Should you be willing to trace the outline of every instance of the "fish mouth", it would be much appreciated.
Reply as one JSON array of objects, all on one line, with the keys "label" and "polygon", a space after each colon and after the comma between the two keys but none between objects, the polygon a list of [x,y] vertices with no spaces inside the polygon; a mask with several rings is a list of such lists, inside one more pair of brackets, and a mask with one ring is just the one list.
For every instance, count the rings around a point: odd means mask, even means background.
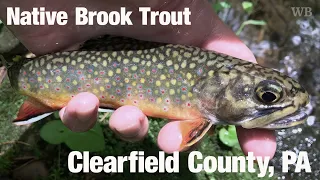
[{"label": "fish mouth", "polygon": [[307,109],[306,107],[300,109],[294,113],[286,116],[276,121],[274,121],[271,123],[263,127],[265,129],[280,129],[287,128],[302,124],[306,121],[308,116],[307,113],[305,113]]}]

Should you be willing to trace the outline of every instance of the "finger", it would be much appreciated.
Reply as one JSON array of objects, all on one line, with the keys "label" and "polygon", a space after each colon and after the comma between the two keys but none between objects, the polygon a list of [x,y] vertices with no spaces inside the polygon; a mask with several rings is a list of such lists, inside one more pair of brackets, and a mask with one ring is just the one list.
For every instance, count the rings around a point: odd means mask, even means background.
[{"label": "finger", "polygon": [[147,117],[145,116],[141,110],[134,106],[128,106],[130,105],[126,106],[123,106],[119,108],[114,112],[110,118],[109,125],[112,130],[122,139],[127,141],[134,142],[142,140],[146,135],[147,134],[149,125]]},{"label": "finger", "polygon": [[85,93],[80,93],[70,100],[70,101],[67,106],[60,111],[59,114],[62,121],[70,130],[77,132],[82,132],[87,131],[93,127],[97,119],[98,114],[99,102],[98,98],[94,95],[90,93],[84,92]]},{"label": "finger", "polygon": [[182,134],[180,130],[180,122],[178,121],[174,121],[166,124],[160,131],[158,135],[158,139],[157,141],[159,148],[167,153],[172,153],[175,151],[179,151],[180,147],[180,145],[182,142]]},{"label": "finger", "polygon": [[237,127],[237,132],[240,145],[243,151],[247,156],[248,152],[253,152],[255,157],[256,156],[260,156],[264,157],[269,156],[271,159],[274,155],[276,150],[276,138],[274,133],[275,132],[271,130],[259,129],[245,129],[241,127]]}]

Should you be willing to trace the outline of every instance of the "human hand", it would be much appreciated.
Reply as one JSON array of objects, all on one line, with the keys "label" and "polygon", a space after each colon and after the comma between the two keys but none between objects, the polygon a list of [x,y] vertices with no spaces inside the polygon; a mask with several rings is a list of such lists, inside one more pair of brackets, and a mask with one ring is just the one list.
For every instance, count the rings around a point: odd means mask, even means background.
[{"label": "human hand", "polygon": [[[64,26],[15,26],[10,27],[13,32],[29,50],[38,55],[64,50],[78,43],[96,36],[107,34],[126,36],[138,39],[145,40],[178,44],[192,45],[219,52],[252,62],[256,62],[252,53],[226,25],[225,26],[213,11],[210,4],[205,0],[199,1],[175,0],[171,1],[151,0],[146,0],[126,1],[120,0],[116,1],[94,0],[89,3],[85,0],[72,0],[67,3],[61,0],[53,1],[46,0],[40,3],[34,0],[26,2],[15,0],[4,0],[0,2],[0,16],[4,21],[6,18],[6,10],[1,8],[19,6],[23,10],[27,10],[31,11],[33,6],[45,6],[47,10],[62,10],[68,12],[69,18],[68,24]],[[87,131],[94,125],[97,119],[97,111],[99,104],[98,98],[92,94],[88,93],[81,93],[76,96],[69,102],[67,106],[60,111],[60,116],[64,124],[73,131]],[[130,106],[123,106],[115,111],[110,119],[110,127],[114,131],[123,139],[129,141],[138,141],[142,139],[146,136],[148,128],[148,119],[138,108]],[[134,26],[100,26],[96,25],[92,26],[75,26],[72,15],[73,9],[78,6],[84,6],[89,10],[103,10],[107,11],[116,10],[118,11],[120,7],[125,7],[129,10],[134,11],[131,17]],[[256,156],[268,156],[273,157],[276,147],[275,137],[273,131],[257,129],[244,129],[238,126],[237,130],[239,142],[245,154],[249,151],[253,151]],[[138,8],[143,6],[150,7],[155,10],[183,10],[184,7],[189,7],[192,13],[190,19],[192,26],[163,26],[159,25],[153,26],[142,26]],[[166,124],[159,133],[158,138],[158,144],[161,149],[169,153],[178,150],[181,142],[181,133],[179,127],[179,121],[174,121]]]}]

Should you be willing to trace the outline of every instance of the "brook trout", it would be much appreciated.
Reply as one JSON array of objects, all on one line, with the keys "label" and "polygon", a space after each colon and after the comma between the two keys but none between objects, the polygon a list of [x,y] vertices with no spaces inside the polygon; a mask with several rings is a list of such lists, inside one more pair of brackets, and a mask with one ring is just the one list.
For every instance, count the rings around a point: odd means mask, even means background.
[{"label": "brook trout", "polygon": [[212,124],[228,124],[240,126],[247,128],[257,128],[274,129],[291,127],[303,123],[307,117],[304,109],[309,101],[309,96],[305,89],[297,82],[291,78],[272,69],[264,67],[226,55],[194,47],[141,41],[128,38],[107,36],[103,38],[89,41],[78,51],[53,53],[32,59],[27,59],[15,64],[8,68],[8,74],[12,87],[29,98],[22,106],[14,123],[21,125],[31,123],[41,119],[62,108],[77,94],[81,92],[91,92],[100,99],[100,109],[115,109],[124,105],[133,105],[139,107],[147,116],[164,118],[172,120],[181,120],[181,130],[183,134],[183,141],[181,148],[190,146],[199,140],[208,130]]}]

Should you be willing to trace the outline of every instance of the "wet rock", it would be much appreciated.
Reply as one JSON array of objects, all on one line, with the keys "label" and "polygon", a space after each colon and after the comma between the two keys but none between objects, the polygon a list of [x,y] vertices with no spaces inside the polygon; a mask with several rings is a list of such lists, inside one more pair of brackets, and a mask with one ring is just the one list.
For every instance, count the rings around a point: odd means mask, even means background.
[{"label": "wet rock", "polygon": [[48,177],[48,171],[43,162],[39,160],[32,160],[34,161],[29,161],[29,162],[17,168],[13,171],[13,178],[19,180],[34,180]]}]

